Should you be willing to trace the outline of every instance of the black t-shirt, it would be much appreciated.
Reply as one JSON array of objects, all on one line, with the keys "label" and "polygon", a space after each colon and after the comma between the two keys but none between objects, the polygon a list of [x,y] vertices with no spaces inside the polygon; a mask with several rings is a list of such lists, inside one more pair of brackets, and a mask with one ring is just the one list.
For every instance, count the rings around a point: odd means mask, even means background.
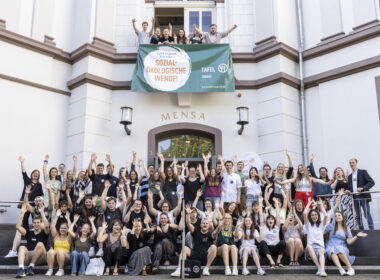
[{"label": "black t-shirt", "polygon": [[203,233],[202,233],[200,228],[195,228],[194,232],[192,233],[193,239],[193,246],[195,253],[200,254],[202,254],[207,253],[207,252],[209,248],[213,243],[212,235],[211,232]]},{"label": "black t-shirt", "polygon": [[114,220],[119,219],[121,222],[122,220],[122,213],[119,208],[117,208],[113,211],[111,211],[107,206],[106,212],[105,210],[104,215],[105,221],[106,221],[108,225],[108,229],[111,231],[112,230],[111,225],[111,224]]},{"label": "black t-shirt", "polygon": [[162,241],[164,239],[168,239],[168,240],[173,242],[174,243],[173,241],[175,230],[169,227],[167,232],[159,231],[156,230],[155,234],[154,239],[155,244]]},{"label": "black t-shirt", "polygon": [[31,185],[31,190],[28,196],[30,203],[34,205],[34,201],[36,197],[44,195],[41,183],[39,182],[35,183],[37,184],[32,183],[32,181],[29,177],[26,172],[22,172],[23,179],[24,183],[24,186],[21,198],[19,199],[22,201],[24,201],[25,191],[26,186]]},{"label": "black t-shirt", "polygon": [[130,218],[128,223],[128,227],[131,228],[133,227],[133,221],[136,219],[141,222],[142,222],[144,228],[145,226],[143,222],[145,217],[145,213],[142,211],[141,211],[138,213],[137,214],[134,210],[132,213],[131,211]]},{"label": "black t-shirt", "polygon": [[[198,217],[197,216],[197,221],[194,223],[191,224],[194,226],[195,230],[196,230],[200,229],[201,221],[202,220]],[[185,226],[185,232],[187,233],[189,230],[186,224]]]},{"label": "black t-shirt", "polygon": [[171,36],[170,36],[166,39],[162,36],[159,40],[160,43],[163,43],[167,41],[170,42],[174,42],[174,38]]},{"label": "black t-shirt", "polygon": [[157,37],[153,36],[152,35],[150,43],[153,44],[158,44],[160,39],[161,38],[155,38]]},{"label": "black t-shirt", "polygon": [[92,193],[93,197],[95,195],[101,196],[105,186],[104,185],[105,180],[108,179],[109,179],[109,175],[107,174],[98,175],[93,172],[90,178],[92,182]]},{"label": "black t-shirt", "polygon": [[117,197],[117,187],[119,183],[119,179],[117,177],[113,176],[109,176],[109,179],[108,179],[111,185],[108,191],[107,195],[108,197],[112,196],[113,197]]},{"label": "black t-shirt", "polygon": [[185,201],[194,201],[196,197],[197,191],[202,188],[202,183],[201,183],[199,178],[195,178],[197,179],[194,181],[190,181],[187,177],[184,186],[184,197]]},{"label": "black t-shirt", "polygon": [[128,232],[127,239],[129,244],[129,248],[128,253],[130,255],[137,250],[142,248],[146,246],[149,239],[150,239],[151,235],[151,233],[149,232],[144,232],[137,238],[135,234],[133,234],[130,232],[129,234]]},{"label": "black t-shirt", "polygon": [[41,233],[35,234],[34,230],[32,231],[30,231],[28,230],[25,236],[25,238],[27,241],[27,248],[29,251],[33,251],[35,248],[38,242],[42,242],[46,249],[47,245],[48,236],[43,229],[39,232]]},{"label": "black t-shirt", "polygon": [[165,182],[163,188],[163,193],[169,193],[173,192],[176,193],[177,191],[177,184],[176,180],[172,179],[171,181],[167,180]]}]

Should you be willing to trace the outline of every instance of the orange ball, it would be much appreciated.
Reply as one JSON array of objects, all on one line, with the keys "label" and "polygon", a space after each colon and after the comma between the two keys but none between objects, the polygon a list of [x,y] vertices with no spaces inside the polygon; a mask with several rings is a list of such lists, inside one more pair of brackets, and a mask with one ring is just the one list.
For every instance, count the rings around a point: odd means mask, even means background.
[{"label": "orange ball", "polygon": [[243,95],[240,93],[239,92],[237,96],[240,97]]}]

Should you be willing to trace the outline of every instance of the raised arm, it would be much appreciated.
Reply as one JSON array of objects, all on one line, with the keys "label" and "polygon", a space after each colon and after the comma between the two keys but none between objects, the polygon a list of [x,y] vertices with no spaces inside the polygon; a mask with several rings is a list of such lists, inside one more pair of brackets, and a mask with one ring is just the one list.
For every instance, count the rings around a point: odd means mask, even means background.
[{"label": "raised arm", "polygon": [[56,212],[56,214],[51,224],[51,233],[53,238],[55,238],[56,237],[58,233],[57,234],[56,226],[58,219],[58,218],[62,213],[60,209],[59,208]]},{"label": "raised arm", "polygon": [[109,176],[112,176],[114,172],[114,166],[111,161],[111,158],[109,154],[106,155],[106,160],[108,163],[110,167],[109,170]]},{"label": "raised arm", "polygon": [[203,35],[203,32],[195,25],[197,24],[193,24],[192,27],[195,31],[196,31],[201,35]]},{"label": "raised arm", "polygon": [[33,214],[34,212],[34,208],[30,205],[29,200],[29,196],[31,189],[31,185],[29,185],[25,187],[24,203],[26,207],[27,211],[28,211]]},{"label": "raised arm", "polygon": [[227,31],[228,35],[229,34],[234,31],[237,27],[237,26],[235,23],[234,26],[228,30]]},{"label": "raised arm", "polygon": [[281,225],[280,216],[280,209],[279,204],[277,199],[273,202],[275,203],[276,217],[276,224],[278,228],[279,230]]},{"label": "raised arm", "polygon": [[47,177],[48,179],[47,164],[48,166],[49,155],[45,155],[43,167],[43,174],[45,182]]},{"label": "raised arm", "polygon": [[321,199],[319,198],[318,202],[319,208],[320,208],[322,213],[323,213],[324,217],[323,216],[323,221],[322,221],[324,226],[326,226],[327,222],[328,222],[328,218],[329,218],[324,207]]},{"label": "raised arm", "polygon": [[122,189],[121,188],[122,202],[120,206],[119,207],[120,210],[122,214],[123,213],[125,208],[127,204],[127,198],[124,190]]},{"label": "raised arm", "polygon": [[306,206],[305,207],[303,214],[304,220],[304,224],[307,224],[308,222],[308,215],[310,211],[310,205],[312,204],[312,200],[310,196],[308,199],[308,202]]},{"label": "raised arm", "polygon": [[101,207],[103,211],[106,211],[107,207],[106,202],[106,197],[109,189],[111,185],[109,181],[110,180],[105,180],[105,184],[104,182],[105,187],[102,193],[101,198]]},{"label": "raised arm", "polygon": [[25,173],[26,171],[24,165],[24,161],[25,159],[21,157],[23,156],[19,156],[18,160],[20,161],[21,167],[22,172]]},{"label": "raised arm", "polygon": [[181,189],[178,193],[178,200],[177,205],[173,210],[173,216],[176,217],[178,216],[181,211],[182,203],[182,196],[184,192],[184,189]]},{"label": "raised arm", "polygon": [[106,222],[103,222],[97,238],[97,242],[100,243],[102,243],[106,241],[108,237],[108,233],[107,235],[106,230],[108,226]]},{"label": "raised arm", "polygon": [[224,161],[222,155],[218,155],[218,162],[219,160],[222,166],[222,170],[220,174],[221,177],[223,177],[225,173],[225,169],[226,170]]},{"label": "raised arm", "polygon": [[91,239],[94,239],[96,235],[97,231],[95,224],[94,225],[95,218],[94,216],[90,216],[89,219],[91,226],[92,232],[90,236]]},{"label": "raised arm", "polygon": [[202,156],[204,163],[204,176],[207,177],[209,173],[208,165],[209,161],[207,156],[205,156],[202,152]]},{"label": "raised arm", "polygon": [[16,230],[23,236],[25,236],[27,232],[25,228],[22,225],[23,220],[24,216],[27,211],[26,206],[24,203],[21,207],[21,214],[18,221],[16,225]]},{"label": "raised arm", "polygon": [[80,215],[76,214],[75,216],[74,214],[74,219],[72,224],[70,226],[68,232],[72,239],[73,239],[77,236],[76,235],[74,232],[74,228],[76,224],[80,217]]},{"label": "raised arm", "polygon": [[165,159],[163,155],[161,153],[157,153],[157,155],[160,161],[159,172],[160,175],[162,179],[163,180],[167,179],[166,178],[164,170],[164,163]]},{"label": "raised arm", "polygon": [[92,168],[95,163],[95,162],[97,158],[96,154],[94,152],[91,156],[91,158],[87,171],[88,171],[88,175],[91,176],[92,174]]},{"label": "raised arm", "polygon": [[77,177],[76,178],[77,174],[77,156],[75,155],[73,155],[73,177],[74,181]]},{"label": "raised arm", "polygon": [[186,212],[186,224],[190,232],[193,233],[195,229],[194,225],[192,223],[191,225],[190,218],[190,214]]},{"label": "raised arm", "polygon": [[132,22],[133,28],[136,34],[137,36],[139,31],[136,25],[137,20],[134,18],[133,17]]},{"label": "raised arm", "polygon": [[289,152],[287,151],[289,150],[286,150],[286,154],[288,161],[289,168],[292,167],[293,169],[293,163]]},{"label": "raised arm", "polygon": [[186,180],[185,175],[185,168],[186,170],[185,165],[186,164],[182,163],[182,169],[180,179],[183,185],[184,183],[185,185]]},{"label": "raised arm", "polygon": [[154,34],[155,22],[155,18],[154,17],[151,19],[152,25],[150,33],[150,37],[151,36]]},{"label": "raised arm", "polygon": [[200,197],[202,196],[202,190],[200,189],[197,190],[195,201],[194,199],[192,206],[194,208],[198,208],[196,207]]},{"label": "raised arm", "polygon": [[237,173],[237,155],[234,155],[232,159],[233,163],[233,172],[236,173]]},{"label": "raised arm", "polygon": [[203,183],[205,181],[205,177],[203,173],[201,164],[199,163],[197,167],[197,168],[199,172],[200,179],[200,183]]},{"label": "raised arm", "polygon": [[341,202],[342,195],[344,194],[344,190],[342,189],[340,189],[338,193],[337,199],[335,200],[335,204],[333,208],[333,213],[335,213],[339,207]]}]

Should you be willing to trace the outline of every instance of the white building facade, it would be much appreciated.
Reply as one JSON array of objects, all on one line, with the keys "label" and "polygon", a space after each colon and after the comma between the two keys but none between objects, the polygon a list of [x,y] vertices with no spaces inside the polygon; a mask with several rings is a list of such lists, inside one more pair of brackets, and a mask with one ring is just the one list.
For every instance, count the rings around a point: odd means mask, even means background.
[{"label": "white building facade", "polygon": [[[73,154],[78,155],[80,168],[86,168],[92,152],[96,152],[100,161],[105,162],[105,155],[110,154],[117,169],[130,160],[134,150],[147,162],[153,163],[160,141],[179,135],[202,137],[211,141],[213,152],[227,158],[253,151],[274,167],[280,162],[286,161],[285,150],[289,149],[295,165],[302,163],[303,155],[300,95],[299,50],[296,0],[217,0],[213,1],[103,0],[1,0],[0,5],[0,88],[2,99],[0,110],[2,127],[0,168],[4,180],[0,187],[3,201],[19,200],[23,186],[18,156],[24,156],[28,174],[35,168],[42,170],[44,154],[51,154],[50,168],[64,162],[71,170]],[[348,170],[348,160],[353,157],[358,158],[360,167],[367,169],[376,182],[380,182],[377,161],[380,156],[380,47],[380,0],[303,0],[302,4],[303,28],[305,43],[303,54],[307,145],[309,153],[316,154],[315,167],[327,166],[330,177],[334,168],[338,166]],[[234,93],[148,93],[130,92],[131,81],[138,50],[137,37],[134,33],[131,20],[136,17],[139,28],[142,21],[150,21],[153,16],[163,27],[169,20],[175,29],[183,28],[188,35],[193,22],[206,30],[210,22],[217,24],[220,31],[227,30],[235,24],[239,27],[223,42],[231,45],[237,89]],[[132,132],[128,137],[120,123],[121,106],[133,107],[133,123],[129,127]],[[242,135],[238,135],[237,114],[235,109],[240,106],[249,107],[249,122]],[[14,223],[18,213],[14,207],[0,217],[0,223]]]}]

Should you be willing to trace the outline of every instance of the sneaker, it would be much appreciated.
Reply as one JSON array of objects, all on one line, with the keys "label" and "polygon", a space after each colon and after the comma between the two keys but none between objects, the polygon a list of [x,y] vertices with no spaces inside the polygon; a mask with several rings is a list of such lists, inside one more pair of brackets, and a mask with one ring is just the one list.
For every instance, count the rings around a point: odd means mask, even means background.
[{"label": "sneaker", "polygon": [[323,270],[320,272],[320,277],[327,277],[328,276],[326,272]]},{"label": "sneaker", "polygon": [[34,274],[33,267],[32,266],[28,266],[27,270],[27,274],[26,272],[27,276],[33,276]]},{"label": "sneaker", "polygon": [[257,271],[257,275],[263,276],[267,274],[266,273],[262,268],[259,268]]},{"label": "sneaker", "polygon": [[321,275],[321,271],[318,267],[318,271],[316,272],[316,276],[320,276]]},{"label": "sneaker", "polygon": [[225,274],[226,276],[230,276],[231,275],[231,271],[230,267],[226,267],[225,270]]},{"label": "sneaker", "polygon": [[246,276],[250,274],[249,270],[247,268],[243,268],[242,271],[242,275]]},{"label": "sneaker", "polygon": [[48,270],[45,275],[46,276],[52,276],[53,272],[53,269],[48,269]]},{"label": "sneaker", "polygon": [[95,256],[95,252],[94,247],[91,247],[89,251],[89,257],[91,258]]},{"label": "sneaker", "polygon": [[205,276],[209,276],[210,274],[209,269],[207,266],[203,268],[203,272],[202,275]]},{"label": "sneaker", "polygon": [[171,274],[169,275],[172,277],[180,277],[181,275],[181,270],[182,269],[178,268]]},{"label": "sneaker", "polygon": [[234,276],[238,276],[238,268],[237,267],[233,267],[232,270],[232,275]]},{"label": "sneaker", "polygon": [[63,269],[58,269],[58,270],[55,275],[56,276],[64,276],[65,274]]},{"label": "sneaker", "polygon": [[23,268],[19,267],[17,273],[16,278],[22,278],[26,276],[25,271]]},{"label": "sneaker", "polygon": [[127,274],[128,272],[128,265],[126,264],[124,269],[124,273]]},{"label": "sneaker", "polygon": [[355,272],[353,268],[348,268],[347,273],[346,271],[346,275],[350,276],[354,276],[355,274]]},{"label": "sneaker", "polygon": [[103,257],[104,251],[103,253],[103,249],[100,248],[96,254],[96,257]]},{"label": "sneaker", "polygon": [[339,268],[339,272],[341,276],[343,276],[347,275],[346,271],[342,268]]},{"label": "sneaker", "polygon": [[18,255],[17,251],[9,250],[8,254],[3,258],[13,258],[18,256]]}]

